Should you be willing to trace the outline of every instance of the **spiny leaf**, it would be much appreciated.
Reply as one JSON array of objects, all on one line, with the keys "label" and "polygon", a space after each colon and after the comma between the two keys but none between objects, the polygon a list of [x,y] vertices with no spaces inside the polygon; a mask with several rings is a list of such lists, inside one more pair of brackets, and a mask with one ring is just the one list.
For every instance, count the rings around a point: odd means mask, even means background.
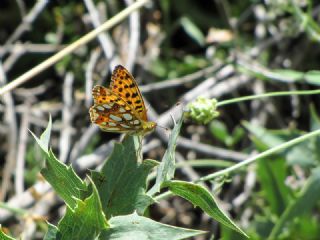
[{"label": "spiny leaf", "polygon": [[41,171],[41,173],[45,178],[51,185],[55,190],[59,196],[63,199],[68,206],[73,209],[76,205],[76,201],[75,198],[81,198],[81,191],[85,191],[86,189],[85,183],[79,178],[71,167],[64,164],[57,159],[50,149],[46,157],[46,166]]},{"label": "spiny leaf", "polygon": [[115,144],[115,147],[111,155],[107,160],[100,172],[92,171],[91,175],[100,195],[101,201],[103,205],[103,209],[108,219],[112,216],[115,216],[129,214],[136,210],[142,215],[146,207],[153,203],[153,199],[149,196],[145,194],[146,188],[146,179],[151,169],[158,164],[156,161],[150,160],[146,160],[139,164],[138,161],[138,151],[139,146],[135,145],[137,136],[127,136],[122,144]]},{"label": "spiny leaf", "polygon": [[91,195],[83,201],[79,199],[76,199],[77,204],[74,209],[67,207],[67,211],[65,215],[58,225],[59,232],[61,233],[62,239],[83,240],[88,239],[95,239],[100,233],[103,229],[107,229],[109,226],[104,214],[102,208],[98,192],[93,182],[91,181],[92,190],[93,190]]},{"label": "spiny leaf", "polygon": [[44,152],[48,154],[49,148],[49,143],[51,134],[52,122],[51,116],[50,115],[49,120],[47,127],[43,133],[41,134],[40,139],[32,132],[30,130],[30,132],[33,136],[37,142],[38,144]]}]

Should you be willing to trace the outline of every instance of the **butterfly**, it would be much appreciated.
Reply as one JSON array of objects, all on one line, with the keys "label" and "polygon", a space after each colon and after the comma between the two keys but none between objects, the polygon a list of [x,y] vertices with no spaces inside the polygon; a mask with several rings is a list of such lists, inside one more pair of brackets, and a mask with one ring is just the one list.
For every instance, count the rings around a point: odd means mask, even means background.
[{"label": "butterfly", "polygon": [[119,65],[115,67],[112,73],[110,87],[108,88],[98,85],[93,88],[92,93],[94,101],[94,104],[89,111],[91,122],[98,125],[101,130],[108,132],[126,133],[130,134],[143,135],[153,130],[157,124],[147,119],[147,111],[141,94],[134,78],[125,67]]}]

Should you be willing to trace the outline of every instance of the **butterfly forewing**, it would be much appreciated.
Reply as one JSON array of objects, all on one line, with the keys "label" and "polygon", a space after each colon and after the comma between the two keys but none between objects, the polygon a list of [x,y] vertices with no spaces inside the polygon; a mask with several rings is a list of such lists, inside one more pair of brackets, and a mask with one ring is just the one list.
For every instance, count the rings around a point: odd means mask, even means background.
[{"label": "butterfly forewing", "polygon": [[124,100],[125,100],[128,105],[132,108],[134,112],[139,115],[140,119],[147,121],[146,109],[144,103],[143,99],[136,82],[132,75],[122,66],[118,64],[114,70],[112,74],[110,87],[113,92],[114,92]]},{"label": "butterfly forewing", "polygon": [[95,86],[92,91],[94,99],[94,105],[89,110],[91,121],[99,126],[103,131],[112,132],[135,132],[141,130],[141,122],[139,118],[129,105],[119,96],[113,92],[109,89],[101,86]]}]

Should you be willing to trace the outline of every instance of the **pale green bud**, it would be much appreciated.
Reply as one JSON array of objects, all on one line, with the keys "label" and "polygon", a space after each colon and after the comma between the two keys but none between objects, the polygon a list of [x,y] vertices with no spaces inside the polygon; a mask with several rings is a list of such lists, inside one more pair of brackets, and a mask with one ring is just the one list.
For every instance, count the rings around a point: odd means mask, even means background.
[{"label": "pale green bud", "polygon": [[213,120],[215,118],[219,116],[219,111],[218,113],[216,109],[217,101],[216,99],[210,99],[200,96],[195,100],[196,101],[190,102],[187,106],[187,108],[186,117],[190,118],[195,121],[202,124],[206,124]]}]

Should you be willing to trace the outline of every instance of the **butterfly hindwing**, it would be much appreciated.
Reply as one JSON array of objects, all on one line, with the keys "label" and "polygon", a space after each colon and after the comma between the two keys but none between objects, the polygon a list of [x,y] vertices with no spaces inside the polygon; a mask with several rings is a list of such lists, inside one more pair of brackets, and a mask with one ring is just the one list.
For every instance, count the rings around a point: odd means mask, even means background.
[{"label": "butterfly hindwing", "polygon": [[112,132],[133,132],[138,131],[141,127],[141,122],[136,114],[126,102],[120,97],[109,89],[101,86],[95,86],[92,91],[94,99],[94,105],[89,110],[91,121],[99,126],[103,131]]},{"label": "butterfly hindwing", "polygon": [[114,92],[124,100],[125,100],[128,105],[130,105],[134,112],[136,112],[142,120],[147,121],[146,109],[144,103],[143,99],[136,82],[132,75],[129,73],[127,69],[120,65],[116,66],[112,74],[110,87],[113,92]]}]

